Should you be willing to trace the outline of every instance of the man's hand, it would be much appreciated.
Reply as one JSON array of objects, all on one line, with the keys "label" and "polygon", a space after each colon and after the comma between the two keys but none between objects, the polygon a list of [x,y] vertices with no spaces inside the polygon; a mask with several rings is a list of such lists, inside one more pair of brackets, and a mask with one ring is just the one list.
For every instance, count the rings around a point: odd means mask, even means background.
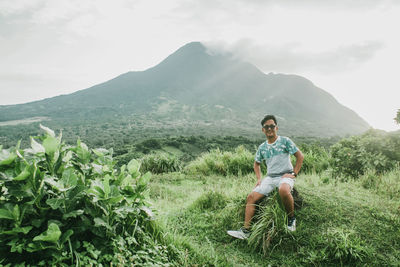
[{"label": "man's hand", "polygon": [[259,186],[261,184],[261,180],[258,179],[256,184],[255,187]]},{"label": "man's hand", "polygon": [[294,179],[297,177],[291,173],[286,173],[281,177],[284,178],[289,178]]}]

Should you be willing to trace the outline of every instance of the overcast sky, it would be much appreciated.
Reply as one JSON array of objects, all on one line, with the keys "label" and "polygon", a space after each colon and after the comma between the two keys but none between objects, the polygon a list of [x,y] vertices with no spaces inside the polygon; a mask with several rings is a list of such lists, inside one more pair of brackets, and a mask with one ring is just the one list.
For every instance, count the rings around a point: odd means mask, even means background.
[{"label": "overcast sky", "polygon": [[0,105],[23,103],[63,94],[68,94],[103,82],[125,72],[144,70],[157,64],[187,42],[200,41],[214,48],[227,50],[252,63],[266,73],[272,72],[301,75],[331,94],[342,104],[354,110],[374,128],[390,131],[400,129],[393,119],[400,108],[400,38],[398,25],[400,25],[400,1],[395,0],[183,0],[0,0]]}]

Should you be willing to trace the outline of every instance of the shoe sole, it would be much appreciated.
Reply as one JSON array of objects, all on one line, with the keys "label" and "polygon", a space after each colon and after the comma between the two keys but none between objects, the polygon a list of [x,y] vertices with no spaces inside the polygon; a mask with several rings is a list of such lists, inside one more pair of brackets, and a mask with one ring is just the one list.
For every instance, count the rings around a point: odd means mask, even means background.
[{"label": "shoe sole", "polygon": [[243,234],[241,232],[237,231],[227,231],[227,234],[235,238],[237,238],[243,240],[247,239],[247,237],[243,236]]}]

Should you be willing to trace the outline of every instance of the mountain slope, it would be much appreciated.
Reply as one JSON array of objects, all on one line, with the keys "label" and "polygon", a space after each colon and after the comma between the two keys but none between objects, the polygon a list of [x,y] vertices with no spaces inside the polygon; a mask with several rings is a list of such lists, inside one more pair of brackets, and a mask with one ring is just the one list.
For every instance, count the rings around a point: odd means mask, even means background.
[{"label": "mountain slope", "polygon": [[191,127],[194,121],[210,123],[210,127],[223,125],[259,130],[259,120],[266,114],[276,114],[284,132],[299,135],[309,135],[328,136],[361,133],[370,127],[354,112],[336,101],[330,94],[315,86],[305,78],[296,75],[274,74],[265,74],[251,64],[237,59],[231,54],[211,54],[204,45],[198,42],[193,42],[182,47],[159,64],[144,71],[128,72],[104,83],[74,93],[25,104],[9,106],[0,106],[0,121],[13,120],[36,116],[45,116],[54,120],[72,121],[76,123],[88,119],[100,121],[107,119],[141,116],[149,121],[158,120],[177,121]]}]

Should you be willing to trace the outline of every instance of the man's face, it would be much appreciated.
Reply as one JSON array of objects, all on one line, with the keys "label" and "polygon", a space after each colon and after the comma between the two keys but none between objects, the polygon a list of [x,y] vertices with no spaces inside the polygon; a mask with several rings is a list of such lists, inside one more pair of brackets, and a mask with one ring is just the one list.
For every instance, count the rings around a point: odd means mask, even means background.
[{"label": "man's face", "polygon": [[277,132],[278,128],[275,123],[274,120],[270,119],[272,120],[267,120],[264,124],[262,130],[268,139],[269,138],[273,138],[277,136]]}]

